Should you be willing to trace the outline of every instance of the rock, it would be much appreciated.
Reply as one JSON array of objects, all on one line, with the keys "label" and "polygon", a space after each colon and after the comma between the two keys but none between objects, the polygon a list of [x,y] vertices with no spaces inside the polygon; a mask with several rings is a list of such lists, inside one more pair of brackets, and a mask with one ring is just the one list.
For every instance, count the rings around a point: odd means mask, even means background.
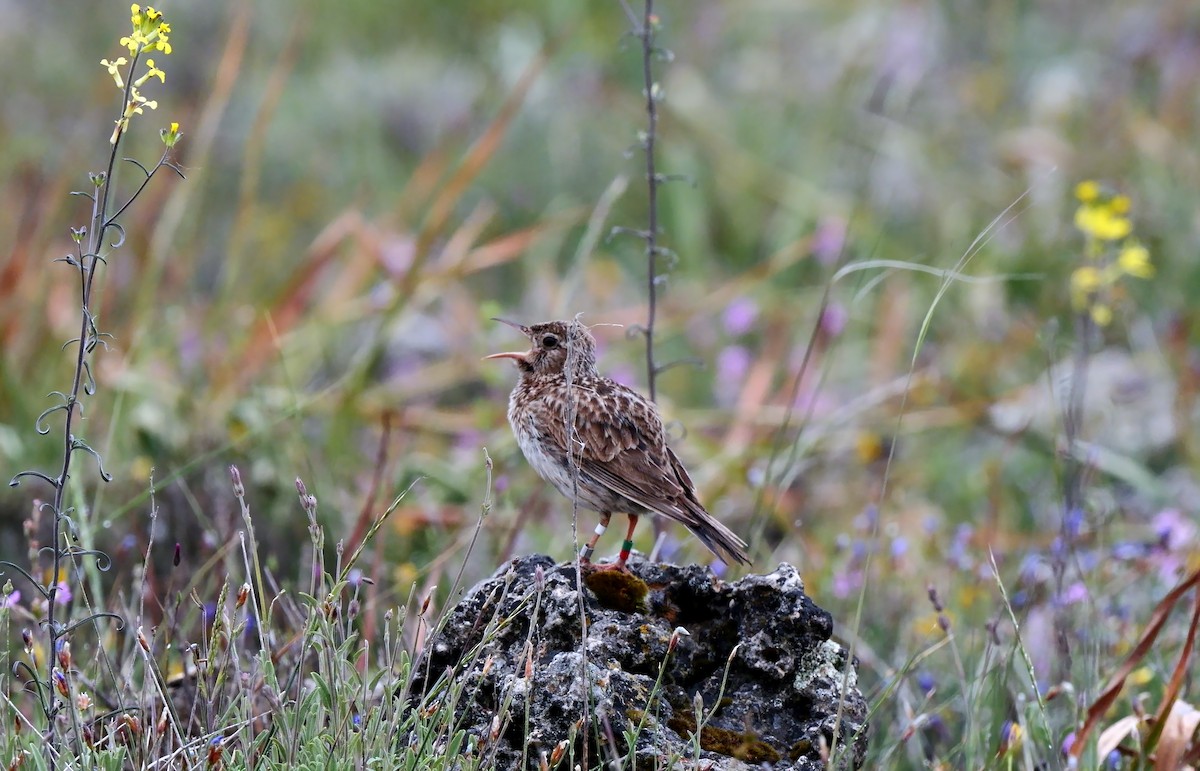
[{"label": "rock", "polygon": [[581,646],[580,601],[574,563],[556,564],[544,554],[516,559],[470,591],[429,640],[409,693],[425,705],[453,703],[458,725],[467,731],[469,751],[486,767],[505,769],[538,768],[541,758],[562,760],[560,768],[594,768],[635,751],[637,768],[769,769],[822,769],[821,748],[831,746],[836,729],[840,768],[858,768],[866,752],[867,709],[843,646],[831,641],[832,617],[811,601],[795,568],[785,563],[772,572],[724,584],[706,568],[631,561],[631,575],[604,571],[585,575],[586,646]]}]

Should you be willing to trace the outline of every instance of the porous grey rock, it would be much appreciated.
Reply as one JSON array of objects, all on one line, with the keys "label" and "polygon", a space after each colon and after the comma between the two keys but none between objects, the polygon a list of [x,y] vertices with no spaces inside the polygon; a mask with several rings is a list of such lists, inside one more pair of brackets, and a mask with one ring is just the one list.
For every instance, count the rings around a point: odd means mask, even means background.
[{"label": "porous grey rock", "polygon": [[[468,752],[485,767],[505,769],[537,768],[542,757],[553,759],[557,747],[562,768],[597,768],[634,750],[638,769],[822,769],[821,750],[834,745],[840,768],[860,767],[867,748],[867,708],[845,649],[831,639],[832,617],[811,601],[795,568],[784,563],[770,573],[724,583],[706,568],[632,561],[628,567],[649,589],[639,601],[637,582],[600,573],[604,586],[588,579],[582,599],[577,589],[575,565],[538,555],[516,559],[473,588],[447,616],[418,661],[410,699],[453,699],[457,724],[471,736]],[[581,598],[587,621],[586,644],[581,644]]]}]

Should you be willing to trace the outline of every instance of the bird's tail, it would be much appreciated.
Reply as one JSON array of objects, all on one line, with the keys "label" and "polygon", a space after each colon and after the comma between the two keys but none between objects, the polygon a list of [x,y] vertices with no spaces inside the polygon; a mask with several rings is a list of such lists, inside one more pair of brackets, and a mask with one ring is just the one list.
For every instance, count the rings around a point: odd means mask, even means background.
[{"label": "bird's tail", "polygon": [[697,499],[694,484],[679,459],[670,448],[666,448],[666,453],[683,494],[674,499],[670,508],[659,510],[683,524],[712,552],[727,564],[751,564],[746,542],[714,518]]},{"label": "bird's tail", "polygon": [[718,521],[698,504],[690,512],[693,516],[685,523],[689,530],[711,551],[728,564],[740,563],[747,565],[751,564],[746,543],[729,529]]}]

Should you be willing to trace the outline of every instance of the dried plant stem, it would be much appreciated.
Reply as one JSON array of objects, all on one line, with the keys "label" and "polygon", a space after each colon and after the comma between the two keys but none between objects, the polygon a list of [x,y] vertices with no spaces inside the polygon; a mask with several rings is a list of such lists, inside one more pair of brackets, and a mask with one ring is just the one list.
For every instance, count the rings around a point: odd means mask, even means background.
[{"label": "dried plant stem", "polygon": [[658,22],[654,12],[653,0],[645,0],[642,20],[637,29],[642,48],[643,84],[647,122],[647,127],[641,142],[644,154],[648,197],[647,212],[647,227],[643,234],[646,247],[647,269],[647,320],[644,332],[646,348],[647,386],[649,399],[656,402],[656,379],[659,372],[654,355],[654,335],[657,307],[658,261],[660,250],[657,237],[659,228],[657,195],[660,180],[656,169],[655,156],[658,118],[657,105],[659,90],[654,81],[652,64],[655,53],[655,28]]}]

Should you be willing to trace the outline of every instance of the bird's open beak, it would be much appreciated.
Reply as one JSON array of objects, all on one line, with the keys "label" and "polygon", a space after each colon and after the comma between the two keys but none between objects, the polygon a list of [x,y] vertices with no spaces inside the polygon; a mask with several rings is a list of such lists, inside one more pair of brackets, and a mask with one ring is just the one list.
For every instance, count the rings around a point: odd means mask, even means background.
[{"label": "bird's open beak", "polygon": [[500,318],[493,317],[491,320],[505,324],[519,330],[528,337],[530,332],[528,327],[515,322]]},{"label": "bird's open beak", "polygon": [[[531,351],[523,352],[502,352],[482,357],[486,360],[501,359],[507,358],[520,361],[525,360]],[[505,324],[519,330],[525,335],[529,336],[529,328],[525,326],[515,322],[499,318],[493,318],[492,320]]]},{"label": "bird's open beak", "polygon": [[490,360],[508,358],[516,360],[525,360],[529,353],[530,352],[501,352],[483,357],[484,360]]}]

